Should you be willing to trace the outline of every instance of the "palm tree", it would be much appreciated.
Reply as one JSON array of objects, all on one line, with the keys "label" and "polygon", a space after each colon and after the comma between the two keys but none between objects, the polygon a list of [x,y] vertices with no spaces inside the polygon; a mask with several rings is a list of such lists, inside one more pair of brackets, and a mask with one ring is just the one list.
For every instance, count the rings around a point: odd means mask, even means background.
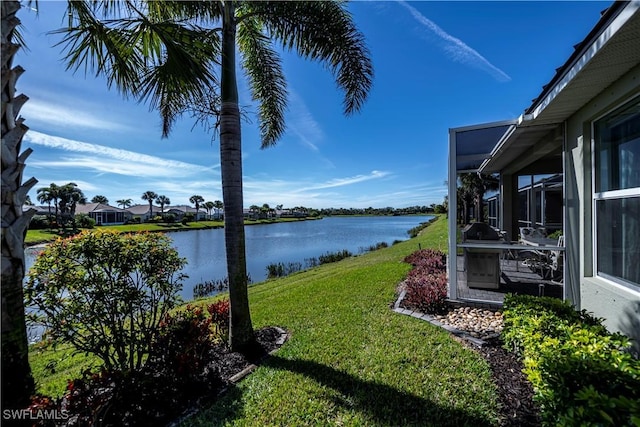
[{"label": "palm tree", "polygon": [[122,207],[122,209],[125,209],[131,206],[133,202],[132,199],[128,198],[130,199],[121,199],[116,201],[117,205]]},{"label": "palm tree", "polygon": [[471,173],[464,173],[459,175],[460,186],[458,190],[461,201],[466,213],[464,220],[468,224],[468,209],[470,202],[474,203],[474,213],[475,219],[479,222],[484,222],[484,195],[487,191],[499,189],[499,181],[495,176],[483,174]]},{"label": "palm tree", "polygon": [[55,211],[55,215],[56,221],[58,218],[58,200],[60,196],[61,187],[57,186],[55,183],[51,183],[48,187],[42,187],[37,190],[37,199],[42,203],[48,203],[49,207],[49,216],[51,213],[51,202],[53,202],[54,207]]},{"label": "palm tree", "polygon": [[141,197],[143,200],[148,201],[149,205],[149,219],[153,219],[153,204],[154,200],[156,200],[158,196],[155,192],[151,191],[146,191]]},{"label": "palm tree", "polygon": [[199,204],[204,202],[204,198],[202,196],[198,195],[194,195],[190,197],[189,201],[195,205],[196,213],[196,223],[198,220],[198,214],[200,206],[201,205]]},{"label": "palm tree", "polygon": [[85,204],[87,200],[83,192],[75,183],[72,182],[59,187],[59,205],[62,221],[65,226],[69,219],[72,223],[73,231],[76,231],[75,213],[77,204]]},{"label": "palm tree", "polygon": [[26,408],[35,389],[28,358],[28,342],[25,315],[23,284],[25,272],[24,249],[24,240],[28,225],[36,209],[23,212],[22,208],[28,192],[38,181],[32,178],[23,183],[22,178],[25,162],[32,149],[28,149],[21,153],[21,146],[23,138],[28,129],[19,116],[21,108],[28,98],[24,95],[16,95],[16,81],[24,71],[20,66],[13,67],[14,54],[20,49],[20,39],[16,29],[20,22],[16,15],[21,6],[18,1],[6,0],[1,2],[1,76],[2,88],[1,131],[2,159],[1,163],[2,189],[1,278],[1,310],[2,322],[1,343],[2,409]]},{"label": "palm tree", "polygon": [[264,213],[267,218],[269,218],[271,213],[272,209],[269,205],[270,204],[265,203],[260,209],[260,212]]},{"label": "palm tree", "polygon": [[91,199],[91,203],[109,204],[109,201],[106,196],[100,195],[96,195]]},{"label": "palm tree", "polygon": [[221,211],[224,207],[224,206],[223,202],[219,200],[215,200],[214,203],[214,207],[216,208],[218,216],[218,220],[220,216],[220,209]]},{"label": "palm tree", "polygon": [[[151,107],[160,111],[163,121],[163,135],[167,135],[176,118],[198,99],[219,98],[207,95],[220,89],[219,102],[210,111],[218,116],[223,200],[225,208],[225,240],[231,312],[229,341],[232,349],[242,351],[254,348],[255,342],[248,301],[244,224],[243,213],[241,128],[236,71],[236,47],[242,57],[240,63],[248,78],[253,98],[258,102],[258,114],[263,148],[273,146],[285,131],[284,114],[287,104],[286,82],[279,57],[271,42],[276,40],[287,50],[295,50],[300,56],[321,62],[333,73],[337,84],[345,93],[344,110],[347,115],[357,112],[366,100],[373,78],[372,64],[362,35],[356,27],[344,1],[279,2],[221,1],[195,2],[167,1],[123,2],[119,11],[112,1],[95,2],[86,0],[69,2],[69,16],[78,24],[60,31],[68,33],[64,40],[68,51],[66,58],[70,68],[89,67],[106,76],[109,84],[115,83],[121,92],[150,101]],[[219,64],[219,83],[210,71],[213,64]],[[194,23],[222,25],[212,30],[197,27]],[[102,20],[94,13],[99,7],[110,19]],[[114,20],[118,12],[125,17]],[[141,2],[146,8],[133,6]]]},{"label": "palm tree", "polygon": [[170,205],[171,201],[170,200],[167,196],[163,195],[160,195],[155,199],[158,204],[159,204],[161,208],[161,212],[164,213],[164,208],[166,205]]},{"label": "palm tree", "polygon": [[207,212],[208,218],[210,221],[211,219],[211,212],[214,208],[215,207],[214,202],[210,201],[208,201],[204,203],[204,206]]},{"label": "palm tree", "polygon": [[[249,207],[249,211],[251,214],[255,214],[260,211],[260,207],[257,205],[252,205]],[[254,215],[251,215],[251,217],[254,217]]]},{"label": "palm tree", "polygon": [[42,204],[45,203],[48,205],[48,211],[49,221],[51,221],[51,202],[54,201],[53,195],[48,187],[42,187],[37,190],[37,194],[36,198],[38,202]]}]

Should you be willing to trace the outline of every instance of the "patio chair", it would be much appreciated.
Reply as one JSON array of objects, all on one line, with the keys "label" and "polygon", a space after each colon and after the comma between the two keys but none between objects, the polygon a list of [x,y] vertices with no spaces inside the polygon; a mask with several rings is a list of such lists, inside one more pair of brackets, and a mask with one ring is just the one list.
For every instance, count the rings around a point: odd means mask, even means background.
[{"label": "patio chair", "polygon": [[[519,257],[523,260],[523,264],[529,268],[530,270],[539,275],[544,280],[561,281],[563,276],[563,251],[557,250],[545,250],[533,249],[520,252]],[[562,248],[564,245],[564,236],[560,236],[558,239],[557,246]]]}]

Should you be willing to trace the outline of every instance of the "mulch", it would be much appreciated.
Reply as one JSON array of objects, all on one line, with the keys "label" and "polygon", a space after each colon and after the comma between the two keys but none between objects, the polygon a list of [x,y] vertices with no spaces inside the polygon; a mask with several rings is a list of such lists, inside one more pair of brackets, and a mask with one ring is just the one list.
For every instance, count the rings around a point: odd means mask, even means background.
[{"label": "mulch", "polygon": [[485,344],[479,347],[463,339],[459,338],[466,346],[482,355],[489,364],[491,368],[494,382],[497,388],[500,407],[499,414],[501,427],[536,427],[541,425],[540,409],[533,400],[534,392],[531,384],[523,372],[523,365],[521,360],[515,353],[507,351],[499,338],[485,340]]}]

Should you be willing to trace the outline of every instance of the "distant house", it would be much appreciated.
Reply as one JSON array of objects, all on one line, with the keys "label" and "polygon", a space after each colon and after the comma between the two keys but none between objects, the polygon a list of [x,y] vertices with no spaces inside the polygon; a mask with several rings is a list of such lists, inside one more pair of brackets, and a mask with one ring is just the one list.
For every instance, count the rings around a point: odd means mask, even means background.
[{"label": "distant house", "polygon": [[35,210],[35,214],[33,215],[49,215],[50,212],[52,216],[55,214],[55,208],[53,205],[50,207],[46,205],[42,206],[34,205],[23,205],[23,211],[27,211],[31,209]]},{"label": "distant house", "polygon": [[125,210],[131,213],[133,218],[140,218],[140,222],[145,222],[153,218],[153,217],[161,215],[161,208],[158,206],[153,206],[153,213],[151,213],[148,204],[141,204],[135,205],[130,207]]},{"label": "distant house", "polygon": [[96,221],[96,225],[111,225],[122,224],[131,219],[132,218],[132,214],[126,210],[111,206],[106,204],[96,203],[89,203],[87,204],[80,204],[76,206],[76,214],[83,213],[87,215]]},{"label": "distant house", "polygon": [[276,208],[276,216],[279,218],[303,218],[307,216],[307,214],[298,210],[292,209],[285,209],[277,210]]},{"label": "distant house", "polygon": [[[561,254],[562,298],[602,318],[610,331],[620,331],[636,340],[636,350],[640,347],[640,1],[614,3],[604,12],[595,26],[573,52],[538,96],[519,118],[449,129],[449,254],[464,253],[460,256],[449,256],[449,296],[453,299],[484,301],[498,301],[502,282],[467,297],[469,278],[474,274],[496,275],[494,271],[475,269],[474,259],[483,260],[512,251],[532,240],[522,239],[542,224],[562,230],[563,236],[549,244],[539,237],[537,250]],[[461,243],[457,237],[457,176],[464,173],[494,174],[500,178],[500,195],[489,202],[489,219],[506,241],[483,239],[482,235]],[[533,180],[521,187],[521,178],[530,176],[549,176],[549,180]],[[503,278],[506,271],[500,264],[492,262]],[[555,204],[554,215],[544,215],[546,203],[548,210]],[[464,229],[481,228],[478,224],[471,224]],[[544,290],[545,284],[541,277],[539,290]]]},{"label": "distant house", "polygon": [[247,208],[244,208],[243,211],[243,215],[244,219],[252,220],[256,220],[259,219],[259,211],[252,210]]},{"label": "distant house", "polygon": [[163,214],[171,214],[175,215],[177,220],[182,220],[187,213],[191,214],[199,221],[207,219],[207,213],[205,209],[201,208],[196,212],[196,208],[186,205],[177,205],[175,206],[165,207]]}]

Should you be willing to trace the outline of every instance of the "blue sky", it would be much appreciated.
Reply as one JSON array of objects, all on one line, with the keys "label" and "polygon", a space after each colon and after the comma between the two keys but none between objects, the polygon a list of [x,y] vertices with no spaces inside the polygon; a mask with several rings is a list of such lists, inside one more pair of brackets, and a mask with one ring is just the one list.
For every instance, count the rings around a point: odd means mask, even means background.
[{"label": "blue sky", "polygon": [[[357,1],[348,5],[358,26],[364,34],[373,59],[375,78],[369,99],[360,113],[345,118],[342,113],[342,97],[330,73],[320,64],[299,59],[294,54],[282,53],[289,91],[286,134],[275,147],[261,151],[257,123],[246,82],[239,81],[240,103],[247,108],[248,122],[243,122],[244,194],[245,206],[265,204],[316,208],[337,207],[401,207],[441,203],[446,193],[448,142],[448,128],[515,118],[522,113],[573,51],[573,46],[585,37],[610,2],[507,2],[451,2]],[[35,176],[39,181],[30,194],[33,200],[38,187],[75,181],[89,199],[98,194],[105,195],[114,206],[118,199],[130,198],[135,203],[146,203],[140,197],[147,189],[169,197],[173,205],[187,204],[190,196],[198,193],[208,200],[222,200],[218,141],[186,117],[176,125],[170,137],[162,140],[159,115],[133,100],[127,100],[90,73],[65,71],[61,49],[54,46],[61,36],[47,33],[65,25],[65,2],[40,0],[38,16],[24,8],[19,14],[28,51],[21,51],[14,62],[26,69],[16,87],[31,98],[20,112],[30,128],[22,146],[34,148],[23,177]]]}]

